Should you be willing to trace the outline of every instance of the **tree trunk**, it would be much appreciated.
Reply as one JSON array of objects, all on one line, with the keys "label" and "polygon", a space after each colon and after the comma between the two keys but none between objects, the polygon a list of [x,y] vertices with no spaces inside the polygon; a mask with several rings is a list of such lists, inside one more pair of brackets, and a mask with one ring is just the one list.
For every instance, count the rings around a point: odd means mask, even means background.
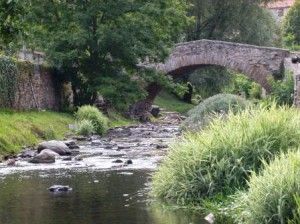
[{"label": "tree trunk", "polygon": [[153,102],[155,99],[155,98],[161,90],[161,86],[157,83],[152,83],[148,85],[147,90],[148,95],[147,95],[146,99],[140,101],[136,103],[129,108],[129,116],[134,119],[138,119],[143,122],[145,122],[149,121],[150,118],[149,113],[151,109]]}]

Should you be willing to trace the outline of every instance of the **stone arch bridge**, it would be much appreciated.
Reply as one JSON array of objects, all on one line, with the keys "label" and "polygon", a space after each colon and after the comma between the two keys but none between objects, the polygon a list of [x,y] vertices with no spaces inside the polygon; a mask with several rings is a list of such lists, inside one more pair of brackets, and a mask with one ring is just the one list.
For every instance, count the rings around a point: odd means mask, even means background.
[{"label": "stone arch bridge", "polygon": [[204,65],[219,65],[242,73],[246,75],[251,79],[261,85],[267,92],[271,90],[268,80],[268,76],[272,75],[278,78],[283,77],[285,70],[289,70],[294,73],[295,81],[295,104],[300,106],[300,65],[294,64],[291,62],[291,58],[297,55],[297,54],[285,49],[267,47],[263,47],[245,44],[211,40],[199,40],[197,41],[188,42],[177,44],[170,55],[164,63],[154,64],[148,64],[144,66],[147,67],[154,68],[162,72],[172,75],[179,75],[196,69]]}]

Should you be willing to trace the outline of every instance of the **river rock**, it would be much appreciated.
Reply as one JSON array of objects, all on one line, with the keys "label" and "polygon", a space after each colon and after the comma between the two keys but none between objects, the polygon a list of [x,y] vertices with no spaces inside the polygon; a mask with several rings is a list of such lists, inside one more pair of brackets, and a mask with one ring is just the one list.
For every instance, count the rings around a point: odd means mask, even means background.
[{"label": "river rock", "polygon": [[113,163],[123,163],[123,160],[117,159],[118,160],[114,160]]},{"label": "river rock", "polygon": [[30,158],[34,157],[37,153],[36,150],[29,149],[25,149],[27,150],[22,151],[18,156],[22,158]]},{"label": "river rock", "polygon": [[211,213],[209,214],[204,218],[209,224],[213,224],[215,222],[215,218],[213,214]]},{"label": "river rock", "polygon": [[61,160],[66,161],[72,161],[72,157],[70,156],[66,156],[68,157],[65,157]]},{"label": "river rock", "polygon": [[69,149],[79,149],[80,148],[76,143],[74,140],[68,140],[63,142],[68,146]]},{"label": "river rock", "polygon": [[54,185],[49,188],[47,189],[51,192],[65,192],[72,191],[72,188],[70,186],[58,185]]},{"label": "river rock", "polygon": [[62,156],[67,155],[71,155],[71,152],[67,145],[63,142],[62,141],[58,141],[52,140],[54,141],[49,141],[40,143],[38,146],[38,152],[40,152],[45,149],[49,149],[57,153]]},{"label": "river rock", "polygon": [[15,166],[16,164],[16,160],[14,159],[10,159],[6,161],[6,165],[9,166]]},{"label": "river rock", "polygon": [[84,157],[82,156],[84,155],[78,155],[74,158],[76,162],[77,161],[82,161]]},{"label": "river rock", "polygon": [[160,107],[155,105],[153,105],[150,113],[156,118],[159,117],[160,111]]},{"label": "river rock", "polygon": [[133,164],[133,161],[130,159],[125,162],[126,165],[130,165]]},{"label": "river rock", "polygon": [[55,163],[55,158],[59,155],[51,150],[45,149],[44,150],[40,152],[40,153],[30,160],[28,161],[31,163]]}]

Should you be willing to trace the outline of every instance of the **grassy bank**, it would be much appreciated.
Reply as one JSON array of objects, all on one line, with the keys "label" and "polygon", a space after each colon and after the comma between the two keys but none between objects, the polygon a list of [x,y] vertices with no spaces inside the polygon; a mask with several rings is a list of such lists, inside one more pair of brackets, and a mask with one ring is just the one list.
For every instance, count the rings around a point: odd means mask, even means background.
[{"label": "grassy bank", "polygon": [[68,131],[68,124],[73,123],[73,119],[71,115],[66,114],[62,113],[50,112],[15,112],[4,110],[0,110],[0,155],[3,155],[18,152],[22,146],[30,146],[35,144],[42,140],[53,139],[59,139],[63,138]]},{"label": "grassy bank", "polygon": [[165,91],[161,91],[161,92],[156,98],[154,102],[154,104],[166,109],[166,110],[171,111],[178,112],[182,114],[186,114],[189,110],[193,108],[195,105],[187,103],[184,102],[180,100],[175,96]]},{"label": "grassy bank", "polygon": [[268,162],[273,160],[275,156],[283,152],[287,152],[289,148],[299,147],[300,137],[300,114],[297,109],[284,107],[280,108],[273,106],[270,108],[250,108],[235,115],[230,113],[227,120],[219,119],[214,120],[205,130],[199,133],[186,134],[185,137],[174,144],[169,155],[154,176],[152,194],[158,198],[184,206],[201,206],[204,199],[215,199],[222,195],[228,196],[234,193],[236,189],[243,189],[247,188],[247,181],[251,173],[261,171],[262,163],[262,159]]}]

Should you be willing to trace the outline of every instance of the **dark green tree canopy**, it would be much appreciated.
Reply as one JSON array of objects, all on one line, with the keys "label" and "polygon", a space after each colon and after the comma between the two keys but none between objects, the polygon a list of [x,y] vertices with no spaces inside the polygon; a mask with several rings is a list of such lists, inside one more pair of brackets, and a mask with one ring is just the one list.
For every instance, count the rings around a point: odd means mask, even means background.
[{"label": "dark green tree canopy", "polygon": [[187,40],[204,39],[214,39],[237,42],[247,43],[259,45],[272,45],[273,43],[274,33],[276,29],[275,22],[270,13],[262,7],[264,4],[272,1],[256,0],[190,0],[193,6],[190,11],[190,14],[195,17],[196,23],[189,29]]},{"label": "dark green tree canopy", "polygon": [[298,0],[296,0],[295,4],[292,7],[288,12],[284,20],[283,27],[283,32],[285,43],[285,44],[289,46],[296,45],[300,45],[300,1]]},{"label": "dark green tree canopy", "polygon": [[[26,18],[30,26],[31,32],[27,39],[32,47],[38,47],[46,53],[50,62],[54,65],[70,74],[77,94],[84,93],[85,103],[95,96],[98,91],[113,102],[117,95],[126,100],[137,94],[137,79],[133,80],[132,76],[141,77],[137,65],[142,60],[161,61],[168,55],[170,49],[182,36],[182,31],[188,24],[187,10],[188,6],[185,0],[154,0],[150,1],[136,0],[54,0],[50,1],[38,0],[30,0],[30,10]],[[124,89],[124,84],[129,87]]]}]

